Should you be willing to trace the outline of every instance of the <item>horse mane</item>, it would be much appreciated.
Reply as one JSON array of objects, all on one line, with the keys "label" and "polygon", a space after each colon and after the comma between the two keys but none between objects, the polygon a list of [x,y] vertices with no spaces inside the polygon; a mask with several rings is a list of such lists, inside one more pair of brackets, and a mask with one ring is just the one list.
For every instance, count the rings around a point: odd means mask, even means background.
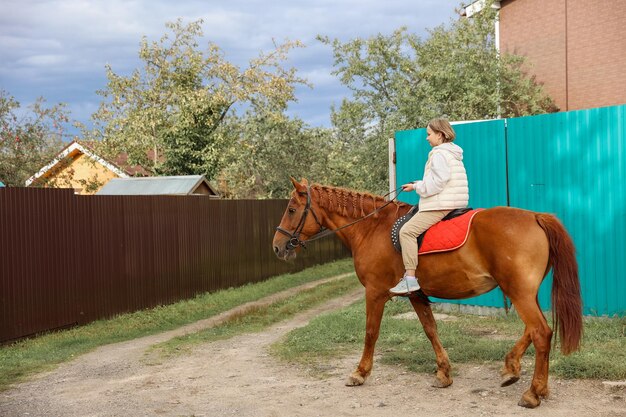
[{"label": "horse mane", "polygon": [[[357,218],[363,217],[389,202],[381,196],[357,191],[345,188],[316,184],[311,185],[312,194],[312,198],[316,200],[320,207],[324,208],[330,212],[334,212],[346,217]],[[408,204],[395,201],[393,203],[396,208],[396,216],[399,209]],[[378,212],[372,216],[378,218]]]}]

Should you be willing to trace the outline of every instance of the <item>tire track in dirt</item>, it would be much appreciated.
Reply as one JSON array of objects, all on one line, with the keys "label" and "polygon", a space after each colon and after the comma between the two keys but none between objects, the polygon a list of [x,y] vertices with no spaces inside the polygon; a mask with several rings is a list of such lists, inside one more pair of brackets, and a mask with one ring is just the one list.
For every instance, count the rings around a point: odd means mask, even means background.
[{"label": "tire track in dirt", "polygon": [[[259,308],[265,307],[301,292],[329,282],[342,279],[355,273],[347,273],[297,286],[239,306],[209,318],[192,323],[170,331],[109,345],[104,346],[61,365],[53,371],[35,376],[31,381],[20,384],[14,388],[0,394],[0,416],[25,415],[67,416],[72,415],[80,416],[89,415],[128,415],[127,411],[120,410],[119,414],[109,414],[113,411],[104,407],[100,410],[94,409],[76,410],[76,414],[71,414],[67,408],[61,407],[57,409],[52,405],[59,402],[57,397],[74,394],[75,399],[68,399],[69,403],[93,402],[98,395],[110,396],[110,390],[102,388],[108,385],[115,385],[115,381],[122,383],[136,380],[142,369],[153,367],[142,362],[146,349],[156,344],[181,336],[219,325],[235,317],[241,316]],[[308,312],[332,310],[339,307],[335,304],[347,298],[342,296]],[[354,297],[354,292],[346,296],[350,299]],[[358,294],[362,295],[364,290],[360,289]]]}]

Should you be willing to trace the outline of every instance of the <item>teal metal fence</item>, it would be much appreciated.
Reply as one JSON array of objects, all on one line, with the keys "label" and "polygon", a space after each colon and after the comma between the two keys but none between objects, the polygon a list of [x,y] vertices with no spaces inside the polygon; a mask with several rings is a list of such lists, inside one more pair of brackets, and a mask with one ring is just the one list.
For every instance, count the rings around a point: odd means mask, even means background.
[{"label": "teal metal fence", "polygon": [[[489,208],[499,204],[556,214],[568,229],[576,245],[585,315],[623,315],[626,311],[626,258],[622,242],[626,234],[626,105],[535,116],[460,124],[456,124],[457,142],[463,149],[470,187],[470,206]],[[425,139],[425,129],[396,132],[396,175],[398,184],[421,178],[426,157],[430,148]],[[498,289],[487,294],[458,302],[464,304],[497,307],[503,307],[503,298]],[[540,288],[539,299],[542,308],[550,309],[551,276],[550,275]],[[417,200],[415,195],[400,194],[400,200],[414,204]]]}]

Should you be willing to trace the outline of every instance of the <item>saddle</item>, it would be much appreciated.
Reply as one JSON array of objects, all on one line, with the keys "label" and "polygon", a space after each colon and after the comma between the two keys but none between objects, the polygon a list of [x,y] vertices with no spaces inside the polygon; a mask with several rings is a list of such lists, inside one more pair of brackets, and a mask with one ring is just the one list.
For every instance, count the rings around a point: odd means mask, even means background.
[{"label": "saddle", "polygon": [[[463,245],[466,241],[470,225],[475,214],[483,209],[462,208],[453,210],[440,221],[420,235],[417,239],[419,254],[448,251],[456,249]],[[397,252],[401,252],[401,247],[399,237],[399,233],[402,226],[418,212],[418,205],[415,205],[407,214],[399,218],[394,224],[391,230],[391,237],[392,243]]]}]

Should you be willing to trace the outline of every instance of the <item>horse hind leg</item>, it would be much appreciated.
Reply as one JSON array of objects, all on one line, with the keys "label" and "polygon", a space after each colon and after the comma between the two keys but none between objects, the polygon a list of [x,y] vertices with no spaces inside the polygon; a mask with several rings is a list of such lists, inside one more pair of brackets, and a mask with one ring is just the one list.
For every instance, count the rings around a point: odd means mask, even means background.
[{"label": "horse hind leg", "polygon": [[437,326],[430,306],[422,301],[413,297],[409,297],[410,301],[419,318],[425,333],[430,341],[436,355],[437,371],[435,380],[432,386],[439,388],[444,388],[449,386],[454,382],[450,376],[451,368],[448,355],[443,346],[439,338],[437,331]]},{"label": "horse hind leg", "polygon": [[512,300],[520,317],[524,322],[526,326],[525,334],[516,345],[521,347],[525,340],[524,336],[528,334],[535,348],[536,353],[535,362],[535,368],[530,388],[523,395],[518,405],[529,408],[534,408],[541,404],[541,398],[547,397],[549,393],[548,383],[549,357],[551,345],[552,331],[548,325],[546,320],[538,305],[536,297],[531,297],[527,295],[523,298]]},{"label": "horse hind leg", "polygon": [[516,343],[511,350],[506,356],[504,365],[501,371],[501,386],[504,387],[511,385],[519,380],[521,368],[520,361],[525,352],[532,341],[527,327],[526,327],[523,335]]}]

